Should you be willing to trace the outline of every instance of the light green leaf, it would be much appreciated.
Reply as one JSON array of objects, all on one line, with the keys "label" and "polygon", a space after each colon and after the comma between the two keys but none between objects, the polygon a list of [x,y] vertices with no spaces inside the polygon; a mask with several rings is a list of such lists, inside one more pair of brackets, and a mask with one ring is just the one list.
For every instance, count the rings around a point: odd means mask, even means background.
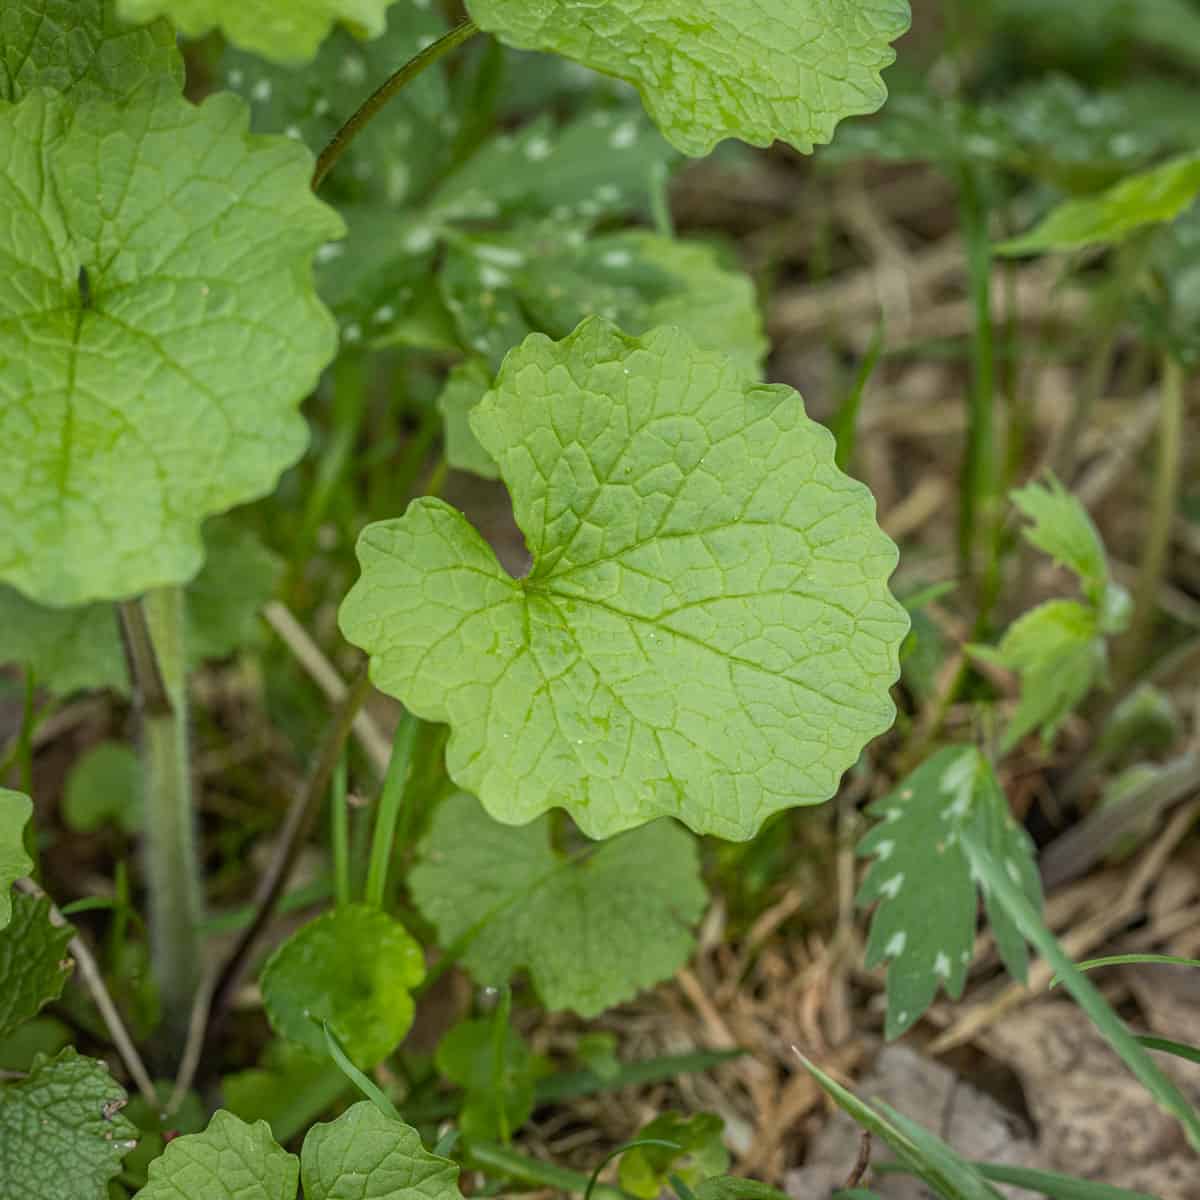
[{"label": "light green leaf", "polygon": [[125,596],[192,577],[201,564],[200,524],[205,517],[271,491],[281,471],[301,454],[307,434],[297,407],[334,351],[333,323],[314,296],[307,260],[318,245],[340,234],[342,222],[309,191],[310,156],[287,139],[249,137],[243,104],[223,93],[194,108],[165,87],[125,108],[97,100],[72,112],[66,100],[39,91],[14,106],[0,105],[0,206],[6,214],[0,247],[9,264],[0,280],[0,432],[12,467],[0,481],[0,576],[40,603],[62,606]]},{"label": "light green leaf", "polygon": [[464,1089],[465,1096],[458,1120],[464,1135],[487,1140],[505,1139],[528,1120],[533,1110],[538,1063],[525,1042],[510,1026],[497,1031],[493,1018],[462,1021],[442,1037],[435,1054],[435,1063],[440,1073]]},{"label": "light green leaf", "polygon": [[16,880],[25,876],[33,869],[33,863],[25,849],[24,838],[25,828],[32,815],[32,803],[26,795],[0,787],[0,930],[9,924],[12,915],[11,898],[11,887]]},{"label": "light green leaf", "polygon": [[480,446],[469,424],[469,415],[487,393],[492,383],[492,375],[488,367],[478,360],[471,359],[453,368],[436,402],[445,422],[445,454],[447,463],[454,469],[470,472],[483,478],[494,479],[499,478],[499,469],[495,462]]},{"label": "light green leaf", "polygon": [[[859,842],[858,854],[874,856],[857,897],[860,906],[879,901],[872,919],[865,960],[868,969],[888,960],[886,1036],[896,1038],[915,1023],[932,1002],[940,985],[953,1000],[962,995],[975,931],[975,885],[959,834],[968,823],[981,829],[1002,860],[1012,863],[1019,882],[1036,898],[1036,874],[1029,840],[1013,821],[988,764],[974,747],[951,747],[938,752],[907,777],[896,790],[867,810],[882,821]],[[996,929],[998,946],[1012,975],[1024,978],[1025,945],[1014,947],[1006,926]]]},{"label": "light green leaf", "polygon": [[136,1193],[139,1200],[295,1200],[299,1176],[298,1159],[276,1144],[265,1121],[248,1125],[225,1110],[215,1112],[204,1132],[172,1138],[162,1155],[150,1164],[148,1184]]},{"label": "light green leaf", "polygon": [[459,1200],[458,1164],[426,1151],[416,1130],[383,1115],[375,1105],[366,1101],[355,1104],[333,1122],[312,1126],[304,1141],[301,1157],[301,1178],[305,1200]]},{"label": "light green leaf", "polygon": [[509,983],[516,969],[527,967],[542,1002],[551,1010],[567,1008],[589,1018],[670,976],[686,962],[694,942],[691,930],[707,903],[694,839],[670,821],[659,821],[599,845],[588,844],[568,854],[553,845],[550,816],[520,828],[497,824],[473,797],[458,792],[440,804],[408,880],[412,896],[423,915],[435,925],[444,947],[468,938],[462,960],[481,984],[499,986]]},{"label": "light green leaf", "polygon": [[829,140],[839,119],[878,110],[887,95],[879,73],[895,59],[890,43],[907,30],[911,16],[906,0],[877,0],[868,6],[854,0],[571,0],[468,0],[468,9],[480,26],[519,48],[551,51],[635,84],[649,112],[669,140],[687,154],[704,156],[718,141],[731,136],[761,147],[781,138],[803,152]]},{"label": "light green leaf", "polygon": [[75,762],[67,776],[64,792],[63,817],[69,828],[79,833],[90,833],[109,824],[127,834],[137,833],[142,828],[142,796],[144,783],[140,757],[126,743],[105,741],[96,744]]},{"label": "light green leaf", "polygon": [[[693,1189],[695,1200],[790,1200],[788,1195],[757,1181],[731,1176],[719,1176],[701,1182]],[[847,1193],[841,1193],[837,1200],[845,1200]]]},{"label": "light green leaf", "polygon": [[1119,243],[1149,225],[1171,221],[1187,209],[1200,191],[1200,154],[1190,154],[1174,158],[1158,166],[1128,177],[1097,195],[1065,201],[1053,210],[1029,233],[996,245],[996,253],[1007,256],[1071,250],[1091,245]]},{"label": "light green leaf", "polygon": [[136,1128],[119,1112],[127,1097],[102,1062],[80,1056],[69,1046],[52,1059],[39,1059],[27,1077],[0,1087],[0,1179],[7,1194],[25,1200],[101,1200],[108,1195],[107,1184],[119,1171],[122,1157],[135,1145]]},{"label": "light green leaf", "polygon": [[495,386],[472,416],[473,432],[500,466],[534,562],[528,577],[513,580],[462,515],[435,499],[417,500],[403,518],[370,526],[358,542],[363,575],[344,602],[339,620],[348,639],[370,652],[372,680],[423,719],[450,724],[447,772],[501,821],[519,824],[561,804],[590,837],[602,838],[666,815],[728,839],[747,839],[775,810],[827,800],[866,742],[889,726],[895,713],[887,692],[898,673],[898,649],[909,621],[885,586],[897,553],[875,524],[870,493],[835,469],[833,436],[805,416],[801,398],[788,387],[751,385],[740,365],[669,328],[632,339],[593,319],[559,344],[535,334],[508,356]]},{"label": "light green leaf", "polygon": [[689,1116],[669,1111],[659,1115],[641,1129],[634,1140],[648,1139],[674,1143],[677,1149],[662,1145],[642,1145],[631,1148],[620,1159],[619,1178],[622,1189],[646,1200],[655,1200],[667,1185],[669,1176],[676,1175],[689,1185],[695,1185],[712,1176],[718,1176],[729,1167],[729,1154],[723,1143],[724,1121],[714,1113],[701,1112]]},{"label": "light green leaf", "polygon": [[144,26],[128,26],[117,19],[110,0],[5,0],[0,29],[0,101],[16,102],[34,88],[45,87],[68,95],[73,103],[98,98],[117,100],[128,96],[147,83],[163,77],[182,87],[184,67],[171,26],[163,20]]},{"label": "light green leaf", "polygon": [[410,993],[425,975],[422,950],[399,923],[375,907],[359,904],[336,908],[304,926],[277,949],[264,967],[261,982],[267,1014],[274,1031],[324,1056],[325,1042],[320,1022],[326,1020],[351,1059],[365,1069],[373,1068],[395,1048],[411,1026],[415,1008]]},{"label": "light green leaf", "polygon": [[970,645],[971,654],[1018,673],[1022,682],[1019,705],[1001,743],[1006,753],[1034,730],[1040,730],[1045,744],[1049,746],[1062,723],[1096,684],[1106,679],[1107,651],[1095,610],[1076,601],[1049,601],[1022,615],[1010,626],[997,648]]},{"label": "light green leaf", "polygon": [[1022,531],[1026,540],[1077,575],[1085,593],[1094,605],[1101,605],[1104,592],[1110,581],[1105,549],[1099,533],[1082,503],[1051,475],[1045,483],[1035,482],[1010,492],[1010,499],[1033,524]]},{"label": "light green leaf", "polygon": [[185,36],[198,37],[217,27],[233,43],[277,62],[298,63],[312,58],[323,38],[329,34],[335,22],[343,22],[367,38],[383,33],[386,11],[392,0],[116,0],[118,14],[127,21],[145,21],[158,16],[167,16]]},{"label": "light green leaf", "polygon": [[65,982],[74,966],[66,951],[73,933],[69,926],[57,926],[50,921],[50,900],[17,893],[12,899],[12,917],[0,932],[0,1012],[0,1037],[6,1036],[22,1023],[36,1015],[44,1005],[60,997]]}]

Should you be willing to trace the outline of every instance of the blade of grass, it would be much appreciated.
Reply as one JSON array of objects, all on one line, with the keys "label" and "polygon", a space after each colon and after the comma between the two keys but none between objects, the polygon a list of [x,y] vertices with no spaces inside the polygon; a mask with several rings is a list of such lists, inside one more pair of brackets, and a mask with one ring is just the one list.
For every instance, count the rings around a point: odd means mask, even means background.
[{"label": "blade of grass", "polygon": [[1169,1039],[1150,1035],[1138,1035],[1136,1039],[1138,1043],[1148,1049],[1169,1053],[1188,1061],[1200,1063],[1200,1048]]},{"label": "blade of grass", "polygon": [[829,424],[836,441],[835,461],[838,468],[849,473],[856,455],[858,418],[865,389],[881,358],[884,342],[884,324],[882,316],[876,326],[865,355],[856,372],[852,385],[835,412]]},{"label": "blade of grass", "polygon": [[395,734],[391,756],[380,796],[365,888],[365,902],[376,907],[383,907],[389,867],[394,850],[395,832],[409,777],[414,742],[420,722],[409,713],[405,713]]},{"label": "blade of grass", "polygon": [[334,772],[330,794],[331,838],[334,872],[335,905],[343,908],[351,902],[349,862],[349,827],[347,793],[347,766],[344,754]]},{"label": "blade of grass", "polygon": [[1031,1191],[1039,1192],[1053,1200],[1156,1200],[1150,1194],[1087,1180],[1083,1180],[1059,1173],[1018,1166],[983,1164],[975,1164],[980,1173],[993,1182],[1013,1185]]},{"label": "blade of grass", "polygon": [[333,1061],[345,1077],[370,1101],[386,1116],[399,1122],[404,1120],[393,1103],[377,1085],[349,1059],[336,1036],[331,1030],[327,1021],[321,1021],[327,1050]]},{"label": "blade of grass", "polygon": [[[590,1179],[587,1175],[535,1159],[511,1148],[484,1142],[464,1142],[465,1155],[471,1165],[483,1171],[496,1173],[515,1181],[561,1193],[584,1195]],[[631,1200],[627,1193],[608,1185],[598,1185],[593,1192],[593,1200]]]}]

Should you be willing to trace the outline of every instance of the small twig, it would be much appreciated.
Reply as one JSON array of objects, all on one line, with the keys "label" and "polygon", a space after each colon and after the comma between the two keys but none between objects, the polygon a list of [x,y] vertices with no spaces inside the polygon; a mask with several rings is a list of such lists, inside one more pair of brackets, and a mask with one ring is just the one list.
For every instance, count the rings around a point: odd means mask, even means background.
[{"label": "small twig", "polygon": [[849,1190],[856,1187],[862,1181],[870,1164],[872,1144],[870,1131],[863,1130],[860,1135],[859,1147],[856,1161],[841,1190]]},{"label": "small twig", "polygon": [[328,728],[317,761],[305,787],[290,807],[270,863],[262,878],[254,900],[255,917],[243,931],[220,971],[213,992],[213,1012],[220,1018],[231,1006],[233,997],[258,939],[272,917],[305,841],[311,832],[320,809],[326,798],[332,776],[351,730],[354,718],[372,688],[365,663],[345,695]]},{"label": "small twig", "polygon": [[118,605],[119,622],[130,676],[145,715],[152,717],[171,716],[173,708],[151,637],[144,609],[140,600],[122,601]]},{"label": "small twig", "polygon": [[436,61],[468,40],[480,30],[472,20],[466,20],[424,49],[401,67],[380,86],[339,129],[318,157],[311,181],[312,190],[317,191],[337,161],[354,139],[371,120],[399,91]]},{"label": "small twig", "polygon": [[165,1115],[171,1115],[179,1109],[194,1081],[202,1057],[215,982],[215,974],[210,971],[197,987],[190,1014],[186,1041],[175,1082],[165,1109]]},{"label": "small twig", "polygon": [[[339,673],[305,628],[283,602],[273,601],[264,606],[262,616],[289,649],[300,665],[331,702],[339,703],[345,698],[347,688]],[[391,755],[391,743],[367,711],[361,709],[354,718],[353,731],[363,750],[380,775],[385,774]]]},{"label": "small twig", "polygon": [[[130,1076],[152,1111],[157,1111],[159,1103],[152,1081],[140,1055],[127,1030],[104,982],[102,973],[93,955],[79,934],[75,933],[68,944],[68,950],[79,966],[80,974],[109,1032],[111,1038]],[[43,889],[30,879],[22,878],[15,881],[16,889],[38,899],[49,899]],[[51,900],[49,916],[52,923],[60,927],[70,927],[70,924]]]}]

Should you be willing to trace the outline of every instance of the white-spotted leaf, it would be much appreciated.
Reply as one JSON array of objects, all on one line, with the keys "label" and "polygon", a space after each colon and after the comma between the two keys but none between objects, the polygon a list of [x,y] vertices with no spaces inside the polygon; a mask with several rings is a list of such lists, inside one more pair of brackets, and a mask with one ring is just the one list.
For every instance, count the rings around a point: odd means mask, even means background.
[{"label": "white-spotted leaf", "polygon": [[384,31],[386,10],[394,0],[116,0],[118,14],[127,21],[143,21],[162,16],[168,17],[183,34],[196,38],[217,27],[234,44],[275,61],[297,63],[310,59],[337,22],[344,23],[363,36],[376,37]]},{"label": "white-spotted leaf", "polygon": [[0,253],[8,264],[0,279],[0,433],[10,465],[0,480],[0,577],[45,605],[66,605],[124,596],[192,577],[201,564],[200,524],[205,517],[270,491],[307,441],[298,406],[335,350],[334,325],[313,292],[309,259],[317,246],[340,233],[342,221],[310,194],[308,152],[287,139],[249,136],[243,102],[223,93],[194,108],[165,85],[126,107],[95,100],[73,111],[65,100],[39,91],[15,105],[0,105]]},{"label": "white-spotted leaf", "polygon": [[694,944],[692,929],[707,903],[695,840],[671,821],[656,822],[599,845],[584,845],[571,854],[553,848],[549,816],[521,828],[502,825],[488,817],[474,797],[459,792],[442,802],[421,848],[421,860],[408,877],[413,898],[424,916],[436,926],[442,946],[465,940],[462,961],[481,985],[504,986],[519,968],[527,968],[541,1000],[551,1010],[570,1009],[588,1018],[671,976],[687,959]]},{"label": "white-spotted leaf", "polygon": [[[976,925],[976,884],[959,836],[966,826],[976,831],[1031,899],[1041,899],[1030,841],[1012,819],[989,762],[975,748],[958,746],[941,750],[904,779],[897,789],[867,810],[881,821],[859,842],[858,853],[874,857],[857,897],[859,905],[879,902],[872,919],[865,959],[867,968],[888,961],[886,1035],[893,1039],[913,1025],[930,1005],[939,987],[956,1000],[963,991]],[[1024,979],[1027,950],[1006,916],[988,901],[988,912],[999,949],[1012,975]]]},{"label": "white-spotted leaf", "polygon": [[16,102],[35,87],[49,88],[68,96],[73,103],[97,97],[118,100],[129,96],[143,85],[165,77],[182,86],[184,69],[173,30],[165,20],[147,25],[131,26],[117,19],[110,0],[5,0],[0,17],[0,101]]},{"label": "white-spotted leaf", "polygon": [[467,7],[479,25],[515,47],[554,52],[636,85],[649,112],[669,140],[686,154],[704,155],[723,138],[734,137],[761,147],[781,139],[808,153],[815,143],[828,142],[839,119],[878,110],[887,94],[879,73],[895,60],[891,43],[909,28],[908,0],[670,0],[468,0]]},{"label": "white-spotted leaf", "polygon": [[403,518],[372,525],[359,540],[362,575],[340,610],[341,629],[370,654],[372,679],[423,719],[450,724],[447,771],[500,821],[522,824],[556,806],[565,807],[588,837],[602,838],[665,815],[731,840],[748,838],[777,810],[825,801],[868,741],[889,726],[895,714],[889,695],[908,618],[886,588],[897,550],[876,524],[869,491],[835,469],[833,436],[806,417],[800,396],[788,387],[755,385],[741,365],[671,327],[630,339],[602,320],[588,320],[560,344],[534,334],[508,356],[493,389],[472,415],[472,430],[500,468],[534,563],[528,577],[514,580],[463,516],[437,499],[416,500]]}]

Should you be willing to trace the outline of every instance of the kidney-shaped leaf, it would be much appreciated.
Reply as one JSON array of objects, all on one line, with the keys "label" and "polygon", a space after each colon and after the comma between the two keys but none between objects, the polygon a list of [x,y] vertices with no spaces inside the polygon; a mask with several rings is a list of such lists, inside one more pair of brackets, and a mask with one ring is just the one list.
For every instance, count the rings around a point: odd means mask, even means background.
[{"label": "kidney-shaped leaf", "polygon": [[415,1129],[384,1114],[375,1105],[366,1101],[357,1103],[332,1122],[312,1126],[304,1141],[301,1157],[301,1178],[305,1200],[460,1200],[461,1194],[457,1186],[458,1164],[426,1151]]},{"label": "kidney-shaped leaf", "polygon": [[165,75],[182,84],[183,64],[172,28],[162,20],[147,26],[129,26],[117,20],[110,0],[6,0],[0,22],[0,100],[17,101],[34,87],[46,87],[69,95],[75,101],[100,95],[114,100],[126,96],[143,84]]},{"label": "kidney-shaped leaf", "polygon": [[196,37],[218,27],[233,44],[279,62],[300,62],[311,58],[335,22],[345,22],[358,32],[373,37],[383,33],[386,11],[392,0],[116,0],[118,13],[128,21],[144,21],[156,16],[166,16],[186,35]]},{"label": "kidney-shaped leaf", "polygon": [[365,529],[358,548],[363,574],[340,611],[345,636],[371,654],[372,679],[423,718],[451,725],[446,767],[498,820],[521,824],[561,804],[590,837],[601,838],[669,814],[698,831],[744,840],[775,810],[827,800],[866,742],[889,726],[895,713],[888,695],[908,619],[886,587],[897,550],[876,525],[870,492],[835,469],[833,436],[806,417],[800,396],[788,387],[754,385],[738,362],[699,347],[677,328],[629,339],[602,320],[590,320],[559,344],[534,334],[508,356],[495,386],[472,416],[473,431],[500,467],[534,562],[528,577],[514,580],[463,516],[439,500],[419,499],[403,517]]},{"label": "kidney-shaped leaf", "polygon": [[289,139],[249,136],[244,103],[224,94],[194,108],[166,84],[127,107],[96,101],[73,110],[67,100],[41,91],[0,109],[0,254],[0,429],[7,467],[0,479],[0,576],[43,604],[62,605],[123,596],[192,577],[201,563],[200,524],[205,517],[266,493],[303,448],[307,432],[297,408],[335,349],[334,326],[312,290],[310,259],[315,248],[341,232],[341,221],[309,191],[310,155]]},{"label": "kidney-shaped leaf", "polygon": [[815,143],[828,142],[839,119],[878,110],[887,95],[879,73],[895,59],[890,44],[909,27],[908,0],[702,0],[470,0],[467,7],[479,25],[516,47],[555,52],[634,84],[667,139],[687,154],[702,155],[727,136],[765,147],[779,138],[808,153]]},{"label": "kidney-shaped leaf", "polygon": [[436,926],[442,946],[469,937],[461,959],[481,984],[506,985],[516,969],[527,966],[542,1001],[550,1009],[568,1008],[589,1017],[668,977],[688,959],[693,943],[691,927],[707,905],[695,840],[671,821],[660,821],[570,856],[552,847],[549,816],[520,829],[495,823],[472,797],[459,792],[440,804],[422,849],[421,863],[409,874],[410,889],[421,912]]},{"label": "kidney-shaped leaf", "polygon": [[284,942],[266,963],[261,980],[268,1018],[277,1032],[324,1057],[328,1052],[321,1022],[327,1022],[351,1058],[366,1069],[374,1066],[393,1050],[408,1031],[415,1011],[410,992],[425,976],[422,949],[398,922],[374,907],[359,904],[343,906],[312,921]]}]

